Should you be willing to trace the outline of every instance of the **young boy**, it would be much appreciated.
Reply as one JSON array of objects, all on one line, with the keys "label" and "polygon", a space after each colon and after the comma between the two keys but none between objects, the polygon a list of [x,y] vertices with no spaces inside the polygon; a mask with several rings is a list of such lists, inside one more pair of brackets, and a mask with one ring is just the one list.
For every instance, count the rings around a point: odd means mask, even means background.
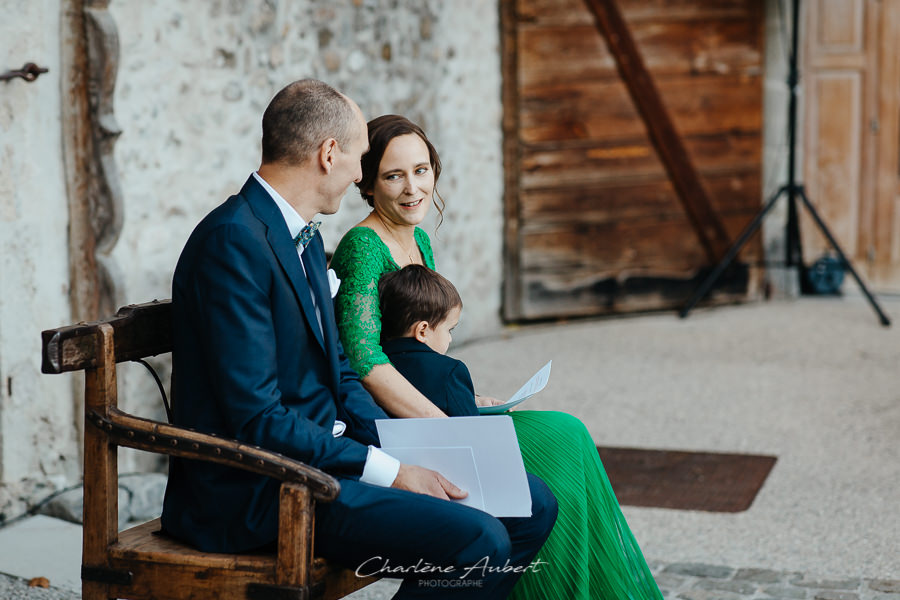
[{"label": "young boy", "polygon": [[381,340],[383,349],[396,369],[424,395],[449,416],[473,416],[479,414],[475,401],[474,387],[468,370],[464,363],[445,355],[451,340],[451,332],[458,322],[462,307],[462,302],[457,290],[447,279],[427,267],[413,264],[382,276],[379,282],[379,291],[382,320]]}]

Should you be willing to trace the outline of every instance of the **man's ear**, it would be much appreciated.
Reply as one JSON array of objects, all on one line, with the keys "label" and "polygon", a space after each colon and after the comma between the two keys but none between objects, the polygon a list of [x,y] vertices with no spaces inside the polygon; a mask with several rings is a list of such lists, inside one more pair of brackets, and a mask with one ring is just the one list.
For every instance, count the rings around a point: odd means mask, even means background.
[{"label": "man's ear", "polygon": [[427,333],[429,329],[429,323],[426,321],[417,321],[412,327],[413,337],[418,341],[423,343],[427,343]]},{"label": "man's ear", "polygon": [[320,165],[326,173],[330,173],[335,164],[337,156],[338,146],[337,141],[333,138],[328,138],[321,144],[318,155]]}]

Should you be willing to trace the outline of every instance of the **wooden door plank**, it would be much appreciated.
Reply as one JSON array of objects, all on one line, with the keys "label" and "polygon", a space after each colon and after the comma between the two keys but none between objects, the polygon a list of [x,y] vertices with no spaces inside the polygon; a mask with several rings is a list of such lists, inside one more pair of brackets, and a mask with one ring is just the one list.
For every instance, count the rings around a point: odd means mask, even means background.
[{"label": "wooden door plank", "polygon": [[504,255],[505,275],[503,285],[503,316],[508,320],[516,320],[522,316],[521,307],[520,267],[519,260],[521,249],[519,230],[519,176],[520,170],[519,99],[517,29],[518,25],[516,0],[500,0],[502,96],[503,110],[502,122],[503,138],[504,194],[503,200],[504,210]]},{"label": "wooden door plank", "polygon": [[731,244],[730,240],[720,220],[713,210],[707,194],[674,126],[650,76],[643,64],[642,58],[618,9],[615,0],[585,0],[593,13],[598,27],[606,40],[628,89],[648,129],[649,135],[663,162],[710,263],[716,262],[724,256]]},{"label": "wooden door plank", "polygon": [[[567,189],[593,185],[618,185],[622,183],[667,179],[666,172],[649,142],[645,139],[595,142],[580,146],[559,144],[556,148],[546,145],[537,150],[528,145],[522,149],[520,186],[523,192],[539,189]],[[709,186],[709,177],[723,174],[754,171],[758,176],[762,137],[757,133],[735,133],[730,134],[688,137],[684,141],[695,162],[696,167]],[[747,204],[759,208],[759,198],[745,197]],[[714,204],[716,194],[710,190]]]},{"label": "wooden door plank", "polygon": [[[762,3],[757,0],[748,3],[746,0],[708,0],[701,2],[697,0],[630,0],[622,3],[622,11],[629,23],[659,20],[659,15],[664,14],[667,21],[685,21],[701,19],[729,20],[736,19],[748,19],[750,11],[762,11]],[[593,16],[582,0],[513,0],[517,5],[518,16],[521,21],[527,24],[573,25],[593,23]]]},{"label": "wooden door plank", "polygon": [[[860,220],[862,209],[862,172],[869,128],[866,90],[870,74],[866,57],[866,37],[861,29],[869,8],[866,0],[846,0],[840,9],[829,10],[838,6],[830,0],[817,0],[807,5],[807,28],[811,33],[807,42],[804,85],[806,116],[804,152],[805,174],[803,178],[809,198],[850,259],[865,258],[865,249],[859,245]],[[812,262],[831,248],[806,211],[800,211],[800,221],[803,256]]]},{"label": "wooden door plank", "polygon": [[[521,259],[523,273],[541,273],[549,279],[594,273],[600,276],[626,277],[630,273],[637,272],[676,276],[694,273],[705,252],[695,237],[690,235],[690,225],[683,213],[664,220],[656,218],[631,220],[627,222],[611,221],[595,223],[575,222],[530,225],[528,230],[523,232],[523,251]],[[722,219],[730,232],[737,233],[747,224],[747,214],[739,213]]]},{"label": "wooden door plank", "polygon": [[873,260],[878,271],[900,259],[900,232],[898,228],[897,201],[900,178],[900,140],[897,135],[900,130],[900,1],[890,0],[882,4],[881,32],[879,38],[879,73],[876,97],[878,121],[876,161],[877,166],[873,197],[872,234]]},{"label": "wooden door plank", "polygon": [[[706,75],[759,75],[761,58],[758,42],[761,24],[750,20],[718,20],[660,21],[642,21],[631,25],[633,37],[640,48],[647,68],[658,81],[669,77]],[[525,88],[553,83],[563,83],[584,81],[617,80],[618,74],[615,61],[593,23],[579,25],[527,26],[520,28],[518,45],[520,54],[520,64],[528,66],[519,72],[520,83]]]},{"label": "wooden door plank", "polygon": [[[633,139],[647,135],[650,125],[644,122],[626,86],[620,81],[586,81],[520,90],[522,97],[520,115],[522,141],[529,144],[586,140]],[[667,117],[672,136],[676,136],[675,127],[685,136],[759,132],[761,128],[762,109],[758,94],[761,81],[760,77],[712,76],[697,76],[660,81],[658,89],[667,97]]]},{"label": "wooden door plank", "polygon": [[[663,177],[652,181],[640,182],[624,182],[617,185],[602,184],[581,186],[576,188],[549,188],[521,192],[522,231],[528,231],[532,226],[549,223],[572,222],[590,223],[607,221],[625,223],[635,219],[650,219],[665,220],[684,215],[670,182]],[[714,208],[721,215],[745,214],[749,220],[759,207],[747,200],[761,196],[758,170],[748,170],[717,174],[706,179],[712,195]]]}]

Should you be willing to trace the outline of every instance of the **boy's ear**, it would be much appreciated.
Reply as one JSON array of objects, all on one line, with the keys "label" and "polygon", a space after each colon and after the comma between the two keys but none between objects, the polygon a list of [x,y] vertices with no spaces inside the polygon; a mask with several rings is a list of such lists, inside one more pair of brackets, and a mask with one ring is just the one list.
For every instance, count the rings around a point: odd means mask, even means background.
[{"label": "boy's ear", "polygon": [[412,333],[414,338],[418,341],[423,343],[427,343],[427,332],[429,328],[429,325],[427,321],[417,321],[412,327]]}]

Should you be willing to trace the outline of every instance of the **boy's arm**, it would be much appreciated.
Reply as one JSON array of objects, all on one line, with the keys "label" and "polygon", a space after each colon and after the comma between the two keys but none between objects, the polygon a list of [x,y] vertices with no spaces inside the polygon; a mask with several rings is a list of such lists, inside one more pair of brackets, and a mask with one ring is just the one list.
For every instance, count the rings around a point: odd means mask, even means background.
[{"label": "boy's arm", "polygon": [[475,400],[474,388],[469,371],[463,362],[458,361],[449,374],[446,387],[444,403],[446,407],[446,411],[449,416],[478,416],[479,412]]}]

